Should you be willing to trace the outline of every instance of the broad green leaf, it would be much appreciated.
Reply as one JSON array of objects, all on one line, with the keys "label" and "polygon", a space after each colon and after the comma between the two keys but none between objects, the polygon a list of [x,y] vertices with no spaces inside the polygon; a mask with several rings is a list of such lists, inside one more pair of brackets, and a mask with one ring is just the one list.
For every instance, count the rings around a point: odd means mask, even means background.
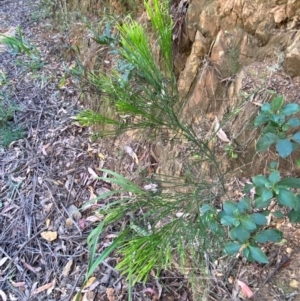
[{"label": "broad green leaf", "polygon": [[220,223],[221,221],[221,224],[225,226],[238,225],[239,223],[239,221],[234,217],[229,215],[225,215],[227,216],[222,217]]},{"label": "broad green leaf", "polygon": [[250,235],[251,235],[249,230],[242,226],[242,224],[241,224],[235,228],[234,227],[231,231],[233,230],[235,237],[235,239],[242,243],[246,242],[250,237]]},{"label": "broad green leaf", "polygon": [[291,151],[293,151],[297,150],[300,146],[298,143],[292,142],[293,150]]},{"label": "broad green leaf", "polygon": [[255,186],[252,184],[246,184],[244,188],[244,192],[246,193],[250,193],[251,189]]},{"label": "broad green leaf", "polygon": [[271,124],[267,124],[262,130],[262,133],[266,134],[267,133],[271,133],[276,134],[278,126],[274,125],[270,123]]},{"label": "broad green leaf", "polygon": [[268,178],[262,175],[258,175],[253,177],[252,176],[252,181],[255,186],[264,187],[265,185],[265,184],[269,183],[268,179],[266,179]]},{"label": "broad green leaf", "polygon": [[276,217],[276,218],[280,218],[284,217],[284,214],[280,211],[275,211],[271,213],[273,214],[272,215]]},{"label": "broad green leaf", "polygon": [[256,145],[256,148],[258,152],[263,151],[269,148],[270,146],[278,141],[278,136],[276,134],[272,133],[266,133],[261,136]]},{"label": "broad green leaf", "polygon": [[256,229],[257,228],[256,225],[251,216],[247,215],[246,215],[241,218],[241,225],[246,229],[251,231]]},{"label": "broad green leaf", "polygon": [[208,204],[203,204],[200,209],[201,213],[204,214],[212,209],[210,205]]},{"label": "broad green leaf", "polygon": [[300,178],[290,177],[292,178],[285,178],[279,181],[277,184],[278,185],[286,186],[290,188],[300,188]]},{"label": "broad green leaf", "polygon": [[247,197],[241,200],[237,203],[237,206],[240,213],[244,213],[246,211],[251,209],[250,200],[251,199]]},{"label": "broad green leaf", "polygon": [[300,122],[299,118],[290,118],[287,122],[288,125],[292,127],[296,127],[300,126]]},{"label": "broad green leaf", "polygon": [[265,192],[266,193],[268,191],[270,191],[270,183],[267,183],[266,185],[268,188],[261,186],[257,186],[255,190],[255,194],[259,196],[263,196],[261,195]]},{"label": "broad green leaf", "polygon": [[254,213],[251,215],[253,220],[256,223],[254,224],[261,225],[266,225],[267,223],[267,219],[263,214],[259,213]]},{"label": "broad green leaf", "polygon": [[277,169],[278,165],[279,164],[275,161],[272,161],[270,164],[270,169],[272,170]]},{"label": "broad green leaf", "polygon": [[234,211],[238,209],[236,203],[235,203],[231,201],[225,201],[223,204],[223,210],[229,215],[233,215]]},{"label": "broad green leaf", "polygon": [[285,116],[281,114],[275,114],[270,116],[270,120],[273,124],[274,122],[274,125],[282,126],[285,122]]},{"label": "broad green leaf", "polygon": [[286,135],[285,132],[281,131],[283,132],[279,132],[277,133],[278,135],[279,140],[282,139],[286,139]]},{"label": "broad green leaf", "polygon": [[291,139],[292,140],[298,143],[300,143],[300,132],[298,132],[292,136]]},{"label": "broad green leaf", "polygon": [[283,124],[281,128],[283,132],[285,132],[289,130],[290,126],[286,123],[284,124]]},{"label": "broad green leaf", "polygon": [[273,194],[272,191],[268,190],[269,189],[264,189],[264,190],[261,196],[263,202],[266,202],[273,198]]},{"label": "broad green leaf", "polygon": [[288,213],[289,220],[293,223],[297,223],[295,222],[299,223],[300,221],[300,211],[297,211],[293,209]]},{"label": "broad green leaf", "polygon": [[259,209],[261,208],[265,208],[269,206],[271,202],[271,199],[267,200],[268,201],[263,201],[261,197],[257,197],[256,199],[255,197],[255,207]]},{"label": "broad green leaf", "polygon": [[266,103],[261,106],[261,111],[265,113],[265,112],[268,113],[271,111],[271,104],[270,103]]},{"label": "broad green leaf", "polygon": [[277,183],[280,179],[280,173],[276,170],[277,171],[273,171],[269,176],[269,181],[273,184]]},{"label": "broad green leaf", "polygon": [[293,103],[285,105],[281,111],[281,113],[287,116],[294,114],[298,112],[299,112],[299,105],[295,103]]},{"label": "broad green leaf", "polygon": [[268,241],[272,242],[276,242],[281,240],[283,236],[282,232],[276,229],[266,229],[268,230],[264,230],[255,235],[254,239],[259,243],[265,243]]},{"label": "broad green leaf", "polygon": [[280,189],[278,194],[277,197],[276,197],[279,203],[280,204],[294,209],[297,210],[298,206],[298,202],[299,202],[297,198],[291,191],[283,189]]},{"label": "broad green leaf", "polygon": [[225,250],[226,254],[231,255],[232,255],[236,254],[239,250],[241,246],[242,245],[232,242],[228,243],[225,247]]},{"label": "broad green leaf", "polygon": [[221,219],[221,218],[227,215],[225,211],[221,210],[223,211],[219,211],[217,215],[217,217],[220,221]]},{"label": "broad green leaf", "polygon": [[293,150],[293,146],[291,142],[287,139],[282,139],[278,141],[276,145],[276,149],[278,152],[280,157],[285,158],[289,156],[292,152]]},{"label": "broad green leaf", "polygon": [[249,246],[250,253],[253,259],[258,262],[261,263],[267,263],[269,262],[267,257],[263,251],[259,248],[257,247]]},{"label": "broad green leaf", "polygon": [[271,108],[273,112],[276,112],[277,111],[282,107],[284,100],[283,96],[278,96],[272,101],[271,106]]},{"label": "broad green leaf", "polygon": [[264,124],[269,121],[269,115],[263,114],[263,113],[259,115],[255,118],[254,122],[254,126],[257,127],[258,127]]},{"label": "broad green leaf", "polygon": [[249,247],[247,247],[243,249],[243,253],[245,257],[249,262],[253,262],[255,261],[251,255]]}]

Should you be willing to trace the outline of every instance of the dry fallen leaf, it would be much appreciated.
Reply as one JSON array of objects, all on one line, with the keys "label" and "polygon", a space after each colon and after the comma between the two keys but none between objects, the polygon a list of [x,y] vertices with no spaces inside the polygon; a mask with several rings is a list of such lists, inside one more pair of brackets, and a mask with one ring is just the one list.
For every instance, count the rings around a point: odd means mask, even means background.
[{"label": "dry fallen leaf", "polygon": [[239,280],[237,280],[237,284],[240,286],[241,290],[245,297],[249,298],[253,297],[254,293],[252,291],[245,283]]},{"label": "dry fallen leaf", "polygon": [[293,288],[297,288],[295,289],[299,288],[299,282],[296,280],[294,279],[290,281],[289,286]]},{"label": "dry fallen leaf", "polygon": [[46,290],[48,290],[52,288],[53,286],[54,288],[55,282],[55,278],[53,281],[42,286],[36,289],[31,293],[31,297],[40,293]]},{"label": "dry fallen leaf", "polygon": [[96,279],[96,277],[90,277],[86,283],[83,288],[84,289],[92,285]]},{"label": "dry fallen leaf", "polygon": [[99,176],[97,174],[92,168],[88,167],[88,172],[92,175],[94,179],[97,179]]},{"label": "dry fallen leaf", "polygon": [[125,146],[124,148],[125,152],[129,155],[135,160],[136,164],[139,164],[139,162],[138,158],[136,154],[130,146]]},{"label": "dry fallen leaf", "polygon": [[50,295],[55,287],[56,281],[56,279],[54,278],[51,283],[52,284],[47,290],[47,295]]},{"label": "dry fallen leaf", "polygon": [[43,238],[48,241],[50,241],[50,242],[55,240],[57,237],[57,231],[45,231],[41,233],[42,238]]},{"label": "dry fallen leaf", "polygon": [[79,210],[76,206],[72,204],[73,205],[70,205],[67,209],[68,212],[70,216],[74,218],[76,220],[80,219],[82,216],[82,215]]},{"label": "dry fallen leaf", "polygon": [[102,153],[98,153],[99,158],[103,160],[105,160],[105,157]]},{"label": "dry fallen leaf", "polygon": [[116,297],[114,293],[116,291],[112,288],[107,288],[106,290],[106,294],[109,301],[116,301]]},{"label": "dry fallen leaf", "polygon": [[46,227],[49,228],[51,222],[49,218],[47,219],[46,220]]},{"label": "dry fallen leaf", "polygon": [[67,218],[66,221],[66,227],[68,227],[69,228],[73,226],[73,220],[71,218]]},{"label": "dry fallen leaf", "polygon": [[227,136],[225,132],[224,132],[222,128],[220,128],[220,125],[218,120],[216,116],[215,119],[215,128],[216,134],[220,140],[221,139],[223,142],[227,142],[230,143],[230,141]]},{"label": "dry fallen leaf", "polygon": [[8,257],[3,257],[0,261],[0,266],[1,266],[10,258]]},{"label": "dry fallen leaf", "polygon": [[3,292],[5,291],[0,290],[0,295],[3,301],[7,301],[7,295]]},{"label": "dry fallen leaf", "polygon": [[41,267],[34,267],[27,263],[26,262],[22,257],[21,259],[22,264],[23,262],[24,267],[25,267],[31,271],[35,273],[38,273],[41,269]]},{"label": "dry fallen leaf", "polygon": [[25,286],[26,283],[24,282],[17,282],[11,281],[11,282],[14,287],[20,287]]},{"label": "dry fallen leaf", "polygon": [[65,278],[66,277],[69,275],[71,268],[73,264],[73,260],[71,260],[73,259],[69,260],[63,269],[62,274]]}]

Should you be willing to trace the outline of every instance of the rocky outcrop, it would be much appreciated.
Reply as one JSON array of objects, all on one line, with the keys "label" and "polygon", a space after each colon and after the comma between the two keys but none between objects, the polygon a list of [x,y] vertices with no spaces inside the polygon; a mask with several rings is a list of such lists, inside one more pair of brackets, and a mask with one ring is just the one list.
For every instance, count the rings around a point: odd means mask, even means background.
[{"label": "rocky outcrop", "polygon": [[[300,75],[300,23],[300,0],[295,0],[190,0],[186,18],[186,30],[187,42],[192,44],[190,52],[180,71],[178,79],[178,88],[180,97],[186,100],[184,113],[186,118],[200,125],[205,116],[214,116],[221,120],[232,118],[227,124],[228,134],[243,154],[242,150],[247,148],[247,152],[240,156],[244,166],[248,166],[255,155],[255,143],[250,141],[251,136],[253,141],[257,136],[253,133],[249,133],[249,122],[253,119],[262,103],[271,99],[276,94],[282,94],[287,101],[300,101],[300,95],[299,81]],[[178,50],[186,48],[182,45]],[[262,168],[261,161],[257,164]]]}]

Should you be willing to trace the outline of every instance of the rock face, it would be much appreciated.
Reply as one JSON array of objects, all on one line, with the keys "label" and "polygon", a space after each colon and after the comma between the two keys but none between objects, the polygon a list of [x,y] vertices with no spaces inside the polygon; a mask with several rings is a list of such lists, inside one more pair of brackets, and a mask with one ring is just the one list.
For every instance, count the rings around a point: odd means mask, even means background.
[{"label": "rock face", "polygon": [[[255,140],[260,132],[251,128],[251,123],[258,111],[261,104],[272,99],[276,93],[284,96],[287,102],[300,102],[300,0],[190,0],[186,16],[185,32],[187,37],[185,42],[192,45],[185,63],[179,71],[178,82],[179,97],[186,100],[185,111],[185,117],[200,125],[206,116],[215,117],[222,121],[231,117],[224,128],[232,142],[236,144],[241,153],[239,160],[247,167],[242,170],[243,175],[248,173],[250,164],[256,164],[256,172],[262,172],[266,162],[270,159],[261,156],[253,163],[252,160],[255,155]],[[240,164],[226,163],[230,169],[234,168]],[[177,49],[185,49],[183,44]],[[178,57],[183,57],[183,53],[179,53]]]}]

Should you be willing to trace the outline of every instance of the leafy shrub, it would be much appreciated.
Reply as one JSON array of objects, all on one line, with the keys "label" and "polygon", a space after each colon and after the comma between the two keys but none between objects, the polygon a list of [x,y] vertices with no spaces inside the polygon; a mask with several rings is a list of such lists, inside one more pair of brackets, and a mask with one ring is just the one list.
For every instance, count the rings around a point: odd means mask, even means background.
[{"label": "leafy shrub", "polygon": [[256,117],[254,124],[256,127],[263,126],[262,131],[262,135],[257,144],[257,151],[263,151],[267,149],[274,144],[276,145],[276,149],[280,156],[280,157],[285,158],[289,156],[293,151],[299,148],[300,140],[300,131],[294,134],[289,136],[287,133],[291,128],[300,126],[300,121],[298,117],[287,118],[287,117],[300,112],[299,105],[295,103],[291,103],[283,106],[284,100],[282,96],[278,96],[270,103],[263,104],[261,108],[261,114]]},{"label": "leafy shrub", "polygon": [[[245,191],[251,195],[237,202],[225,201],[221,210],[216,206],[214,191],[218,186],[224,189],[223,176],[213,150],[209,146],[209,141],[199,138],[194,131],[193,126],[185,121],[182,115],[184,104],[178,97],[172,61],[172,24],[168,11],[168,2],[155,0],[146,4],[146,9],[151,21],[153,31],[162,56],[161,65],[157,64],[149,37],[140,24],[129,19],[121,25],[117,25],[118,35],[112,35],[108,29],[101,35],[94,38],[97,43],[109,45],[120,60],[109,75],[98,71],[89,73],[85,79],[98,91],[114,110],[114,117],[88,110],[79,113],[75,118],[84,125],[105,124],[111,125],[111,131],[102,134],[116,134],[133,128],[159,130],[167,129],[175,137],[183,138],[194,146],[194,155],[201,158],[198,168],[206,159],[210,164],[214,180],[204,181],[205,177],[190,178],[186,175],[186,193],[147,192],[113,171],[102,170],[111,176],[99,179],[116,184],[120,189],[98,197],[102,198],[114,195],[118,196],[117,200],[101,208],[101,214],[105,215],[104,219],[92,232],[87,239],[90,252],[90,259],[87,277],[91,276],[97,267],[113,250],[117,250],[122,257],[117,266],[129,279],[131,283],[145,280],[152,269],[169,266],[172,262],[172,258],[180,258],[183,266],[188,254],[192,254],[192,261],[199,265],[207,253],[212,257],[219,256],[225,242],[227,229],[230,242],[225,245],[224,251],[230,255],[241,253],[251,262],[267,263],[268,259],[259,245],[264,243],[282,240],[282,233],[275,229],[266,229],[268,212],[267,208],[274,199],[280,208],[288,209],[288,216],[292,222],[299,222],[299,196],[291,190],[300,187],[299,181],[294,178],[285,179],[281,177],[275,163],[270,164],[271,172],[269,176],[257,175],[252,178],[253,184],[247,186]],[[290,136],[287,131],[300,124],[297,118],[286,118],[299,111],[298,105],[294,104],[283,105],[283,97],[276,97],[271,104],[262,105],[261,113],[255,120],[255,127],[263,126],[262,135],[257,144],[257,151],[263,151],[274,143],[280,156],[286,158],[298,145],[298,133]],[[119,222],[124,219],[129,222],[120,229],[120,234],[108,248],[99,256],[96,252],[99,238],[108,225]],[[233,159],[237,156],[231,146],[227,150]],[[272,214],[279,216],[285,215],[285,209]],[[74,70],[76,75],[85,76],[81,70]],[[173,177],[173,187],[180,186]],[[143,216],[138,215],[139,209],[143,208]],[[128,219],[128,215],[136,217]]]}]

